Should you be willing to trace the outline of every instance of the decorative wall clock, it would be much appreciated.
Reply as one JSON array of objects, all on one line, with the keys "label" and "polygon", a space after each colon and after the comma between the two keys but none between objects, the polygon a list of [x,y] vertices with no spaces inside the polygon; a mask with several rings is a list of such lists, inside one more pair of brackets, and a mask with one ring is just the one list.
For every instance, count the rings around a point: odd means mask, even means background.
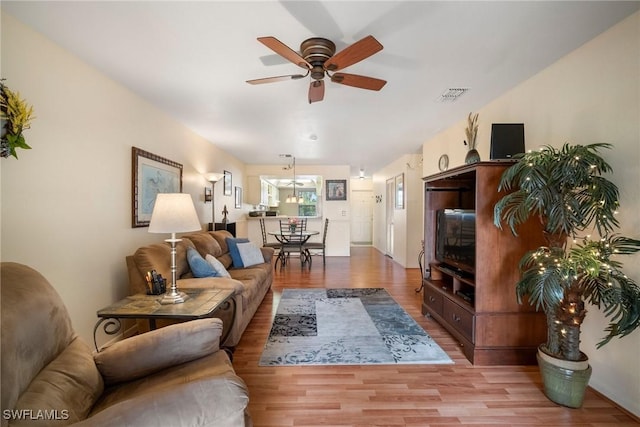
[{"label": "decorative wall clock", "polygon": [[449,159],[447,154],[442,154],[439,159],[438,166],[440,171],[445,171],[448,169]]}]

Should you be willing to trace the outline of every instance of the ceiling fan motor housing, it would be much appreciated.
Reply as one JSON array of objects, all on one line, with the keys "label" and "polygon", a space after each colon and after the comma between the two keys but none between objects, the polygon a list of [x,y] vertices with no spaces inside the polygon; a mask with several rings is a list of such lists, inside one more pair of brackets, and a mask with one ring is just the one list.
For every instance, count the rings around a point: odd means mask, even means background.
[{"label": "ceiling fan motor housing", "polygon": [[303,58],[312,66],[310,74],[313,79],[320,80],[324,78],[325,74],[324,63],[335,54],[336,48],[335,44],[330,40],[323,38],[316,37],[314,38],[309,38],[301,43],[300,50]]}]

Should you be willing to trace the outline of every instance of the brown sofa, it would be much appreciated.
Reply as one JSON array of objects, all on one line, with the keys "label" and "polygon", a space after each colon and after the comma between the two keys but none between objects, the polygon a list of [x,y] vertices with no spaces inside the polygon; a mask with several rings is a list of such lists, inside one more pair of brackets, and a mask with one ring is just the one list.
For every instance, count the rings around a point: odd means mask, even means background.
[{"label": "brown sofa", "polygon": [[59,295],[41,274],[29,267],[18,263],[2,263],[0,283],[1,295],[1,396],[2,426],[61,426],[70,425],[98,427],[103,426],[222,426],[231,427],[252,425],[247,409],[249,396],[246,385],[235,373],[226,352],[220,350],[219,343],[223,322],[219,319],[204,319],[178,324],[122,340],[95,354],[75,333],[66,309]]},{"label": "brown sofa", "polygon": [[[261,248],[264,263],[244,268],[233,268],[232,260],[226,238],[234,238],[229,232],[221,230],[209,232],[202,231],[181,236],[182,241],[177,244],[176,264],[177,285],[179,289],[200,288],[210,288],[233,289],[235,293],[236,313],[232,322],[222,317],[225,324],[232,323],[232,327],[224,344],[226,346],[235,346],[273,283],[273,269],[271,265],[274,250],[270,248]],[[171,273],[170,246],[164,242],[142,247],[136,250],[134,254],[126,257],[131,295],[146,292],[145,274],[153,269],[170,281]],[[209,253],[217,258],[229,272],[232,278],[214,277],[194,278],[187,260],[187,247],[194,247],[203,258]],[[137,329],[142,332],[148,330],[148,323],[139,320]],[[170,322],[159,322],[157,326],[164,326]]]}]

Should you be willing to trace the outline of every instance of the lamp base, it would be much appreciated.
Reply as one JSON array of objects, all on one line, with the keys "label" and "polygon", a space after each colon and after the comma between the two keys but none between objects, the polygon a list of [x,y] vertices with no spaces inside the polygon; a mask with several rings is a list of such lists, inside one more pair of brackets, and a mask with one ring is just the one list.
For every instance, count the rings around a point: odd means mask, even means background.
[{"label": "lamp base", "polygon": [[186,293],[177,291],[173,292],[170,289],[163,297],[159,302],[164,305],[167,304],[177,304],[182,303],[190,297]]}]

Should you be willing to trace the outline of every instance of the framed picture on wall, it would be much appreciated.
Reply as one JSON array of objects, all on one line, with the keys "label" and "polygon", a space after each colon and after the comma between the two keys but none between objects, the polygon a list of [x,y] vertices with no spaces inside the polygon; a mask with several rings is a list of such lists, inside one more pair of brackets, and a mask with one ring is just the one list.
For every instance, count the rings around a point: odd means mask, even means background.
[{"label": "framed picture on wall", "polygon": [[237,186],[235,188],[235,208],[237,209],[241,209],[243,201],[242,188]]},{"label": "framed picture on wall", "polygon": [[341,201],[347,200],[347,180],[326,180],[326,201]]},{"label": "framed picture on wall", "polygon": [[139,227],[145,227],[149,225],[157,193],[178,193],[182,192],[182,174],[183,166],[178,163],[143,150],[136,147],[132,147],[132,228]]},{"label": "framed picture on wall", "polygon": [[224,193],[222,193],[226,196],[231,196],[232,194],[232,173],[229,171],[224,170]]},{"label": "framed picture on wall", "polygon": [[395,176],[395,209],[404,209],[404,173]]}]

